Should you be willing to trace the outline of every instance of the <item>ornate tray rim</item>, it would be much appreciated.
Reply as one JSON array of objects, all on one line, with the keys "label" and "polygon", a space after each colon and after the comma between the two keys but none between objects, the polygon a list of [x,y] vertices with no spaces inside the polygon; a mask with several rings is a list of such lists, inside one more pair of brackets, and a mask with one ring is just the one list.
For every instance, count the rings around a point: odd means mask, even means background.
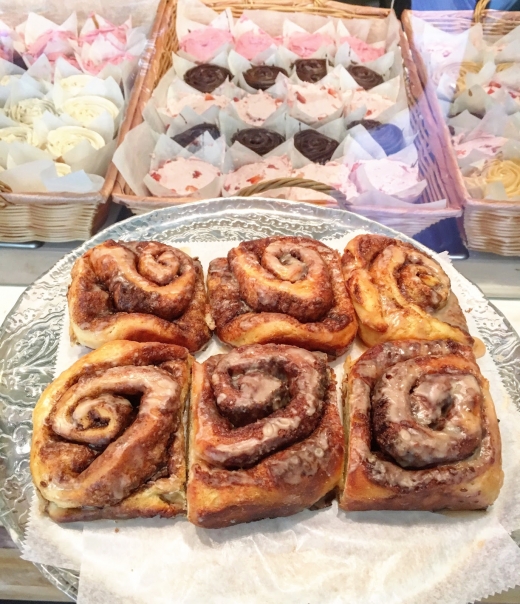
[{"label": "ornate tray rim", "polygon": [[[26,477],[17,483],[18,474],[28,473],[28,464],[31,412],[39,394],[52,379],[65,303],[55,305],[56,287],[65,292],[72,262],[91,247],[109,238],[129,239],[135,232],[140,239],[160,234],[175,243],[195,241],[215,241],[222,237],[214,234],[224,228],[236,233],[240,239],[273,233],[296,234],[288,226],[291,222],[306,234],[319,239],[329,239],[359,229],[398,238],[430,253],[429,249],[401,233],[371,220],[347,211],[314,206],[309,204],[263,198],[218,198],[181,206],[159,209],[144,215],[134,216],[105,229],[66,255],[24,291],[0,327],[0,484],[0,520],[21,550],[29,498],[32,486]],[[487,347],[497,365],[505,386],[515,404],[520,408],[520,338],[502,313],[486,299],[495,316],[493,323],[478,325]],[[77,598],[78,576],[76,572],[48,565],[34,564],[50,582],[72,599]],[[58,337],[53,341],[41,340],[42,330],[50,330]],[[36,334],[36,340],[40,347],[35,351],[27,345],[33,330]],[[10,369],[8,365],[12,348],[18,352],[17,362]],[[9,493],[10,480],[19,491],[13,501]],[[20,449],[19,460],[13,464],[13,447]],[[14,380],[17,375],[23,380],[23,393]],[[204,233],[199,231],[205,221],[211,223]],[[256,226],[251,220],[251,212],[260,221]],[[190,232],[189,226],[199,226],[197,233]],[[19,390],[9,390],[13,383]],[[23,378],[30,372],[31,381]],[[249,235],[248,230],[254,231],[257,235]],[[61,273],[61,282],[55,279]],[[226,239],[235,239],[226,234]],[[38,304],[33,304],[33,296]],[[10,425],[12,434],[7,429]]]}]

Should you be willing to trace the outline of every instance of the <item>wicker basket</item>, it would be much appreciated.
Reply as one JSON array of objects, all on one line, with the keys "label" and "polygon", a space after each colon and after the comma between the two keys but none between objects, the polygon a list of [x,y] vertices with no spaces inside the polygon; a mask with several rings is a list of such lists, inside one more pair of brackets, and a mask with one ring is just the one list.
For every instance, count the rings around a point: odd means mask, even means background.
[{"label": "wicker basket", "polygon": [[[352,206],[352,210],[410,235],[414,234],[444,218],[461,216],[462,199],[445,186],[441,173],[444,168],[441,148],[436,137],[431,137],[433,119],[430,114],[428,105],[422,97],[422,88],[408,49],[406,38],[401,35],[405,73],[412,125],[417,134],[420,173],[429,183],[421,198],[422,203],[412,205],[408,208],[384,208]],[[218,12],[229,6],[235,17],[240,16],[245,9],[274,10],[287,13],[302,12],[345,19],[352,18],[382,19],[388,16],[389,11],[385,9],[349,5],[329,0],[317,0],[313,3],[307,0],[287,1],[260,0],[252,3],[242,1],[216,0],[205,0],[206,5]],[[167,21],[163,28],[169,33],[159,41],[155,60],[152,64],[141,91],[138,108],[135,114],[132,128],[143,122],[142,112],[159,80],[171,66],[171,52],[178,49],[175,24],[176,10],[164,16]],[[135,196],[120,173],[113,191],[113,200],[127,206],[135,213],[141,213],[162,207],[193,202],[192,198],[145,197]],[[423,203],[444,198],[448,199],[448,207],[444,209],[428,209]],[[260,195],[264,182],[249,188],[249,195]],[[284,187],[296,186],[296,179],[283,179]],[[317,200],[309,203],[323,204]]]},{"label": "wicker basket", "polygon": [[458,166],[456,156],[450,141],[451,137],[441,112],[434,89],[429,79],[426,67],[415,43],[411,15],[418,17],[432,25],[448,32],[459,33],[468,29],[476,22],[481,22],[485,35],[495,37],[503,36],[520,24],[520,12],[507,12],[482,9],[487,2],[479,2],[475,12],[467,11],[403,11],[402,20],[410,45],[412,55],[433,116],[437,125],[437,130],[445,151],[446,173],[450,178],[445,185],[453,188],[457,197],[464,198],[465,202],[463,223],[468,247],[473,250],[494,253],[506,256],[520,255],[520,202],[498,201],[486,199],[471,199],[465,187],[462,174]]},{"label": "wicker basket", "polygon": [[[0,188],[0,242],[24,242],[34,240],[49,242],[61,242],[75,240],[86,240],[102,226],[107,217],[109,209],[109,200],[117,175],[117,170],[111,162],[107,171],[103,185],[99,192],[86,194],[62,193],[38,193],[28,194],[7,192],[4,187]],[[140,62],[141,66],[137,74],[124,119],[119,132],[118,141],[122,139],[130,127],[138,104],[140,90],[147,72],[147,67],[153,58],[155,50],[155,41],[159,33],[165,10],[168,5],[167,0],[161,0],[159,5],[149,44]]]}]

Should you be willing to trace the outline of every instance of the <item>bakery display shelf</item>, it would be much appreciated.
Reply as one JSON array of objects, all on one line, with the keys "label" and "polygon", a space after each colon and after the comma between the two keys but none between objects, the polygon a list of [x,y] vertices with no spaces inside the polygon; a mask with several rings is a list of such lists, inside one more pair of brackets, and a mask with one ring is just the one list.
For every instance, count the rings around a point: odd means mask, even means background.
[{"label": "bakery display shelf", "polygon": [[441,112],[434,88],[429,78],[426,66],[418,49],[411,17],[413,15],[442,30],[451,33],[460,33],[466,31],[478,21],[482,26],[484,35],[493,38],[504,36],[520,24],[520,12],[488,10],[468,11],[413,11],[405,10],[401,18],[408,41],[413,62],[417,68],[417,72],[439,136],[442,141],[446,168],[443,178],[450,178],[449,184],[457,197],[464,200],[463,224],[468,246],[472,251],[489,252],[505,256],[520,256],[520,204],[516,201],[509,201],[486,199],[473,199],[467,192],[451,141],[450,133]]},{"label": "bakery display shelf", "polygon": [[[111,202],[110,198],[117,175],[117,168],[110,162],[102,187],[98,192],[81,194],[65,192],[55,193],[13,193],[5,185],[0,185],[0,242],[26,242],[34,240],[44,242],[63,242],[87,239],[101,228],[109,215]],[[155,0],[149,3],[156,15],[148,43],[137,68],[131,94],[126,106],[126,112],[118,132],[118,143],[130,128],[137,106],[141,89],[149,63],[153,60],[163,14],[170,1],[162,0],[157,4]],[[59,1],[46,4],[45,10],[38,10],[41,17],[55,18],[62,13]],[[8,25],[17,26],[18,22],[10,23],[8,15],[1,16]]]},{"label": "bakery display shelf", "polygon": [[[404,67],[404,76],[412,126],[417,136],[415,142],[418,152],[420,174],[428,183],[418,202],[405,208],[360,206],[349,208],[357,213],[396,229],[410,236],[445,218],[461,216],[463,199],[457,190],[442,175],[446,172],[442,147],[437,137],[431,135],[435,130],[435,124],[427,103],[423,97],[421,85],[410,54],[405,36],[401,31],[400,38]],[[385,19],[391,12],[387,9],[351,5],[329,0],[300,0],[296,2],[264,0],[251,4],[243,1],[205,0],[205,5],[219,13],[228,7],[235,18],[239,16],[247,9],[269,10],[287,13],[298,12],[325,16],[342,19]],[[158,40],[156,52],[144,81],[132,125],[132,129],[143,122],[143,110],[160,80],[172,65],[172,52],[178,51],[179,45],[176,34],[176,6],[173,2],[164,13],[162,31],[168,32]],[[144,197],[135,195],[119,172],[113,191],[113,200],[130,208],[134,213],[139,214],[167,206],[194,202],[192,198]],[[430,209],[424,204],[441,199],[447,199],[447,206],[443,209]],[[265,189],[265,183],[258,183],[258,187],[248,187],[247,196],[259,196]],[[285,187],[298,186],[298,179],[282,179]],[[277,183],[271,183],[273,189]]]},{"label": "bakery display shelf", "polygon": [[[159,210],[115,224],[70,253],[26,290],[4,322],[0,334],[0,437],[4,445],[0,452],[0,479],[4,487],[0,495],[0,515],[14,543],[21,545],[32,493],[31,478],[27,461],[30,449],[32,409],[40,393],[52,379],[65,312],[70,270],[75,260],[89,248],[108,239],[154,239],[174,245],[178,243],[205,242],[283,235],[311,236],[319,240],[344,235],[361,228],[373,233],[407,238],[381,225],[349,212],[317,207],[307,204],[258,199],[229,198],[194,203],[188,206]],[[490,306],[485,320],[475,316],[478,327],[511,395],[517,399],[520,392],[520,339],[505,318]],[[50,581],[71,597],[76,597],[78,581],[76,573],[53,567],[39,566],[41,570]]]}]

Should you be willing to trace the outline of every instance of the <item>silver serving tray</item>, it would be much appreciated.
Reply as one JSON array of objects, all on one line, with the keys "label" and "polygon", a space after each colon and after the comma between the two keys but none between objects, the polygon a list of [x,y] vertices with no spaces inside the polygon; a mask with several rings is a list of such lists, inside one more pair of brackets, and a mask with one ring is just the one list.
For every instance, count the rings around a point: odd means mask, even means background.
[{"label": "silver serving tray", "polygon": [[[341,236],[360,228],[375,233],[399,238],[427,251],[423,246],[391,229],[347,211],[322,208],[308,204],[257,198],[228,198],[204,201],[155,211],[145,215],[133,217],[106,229],[67,255],[26,290],[5,320],[0,331],[0,519],[17,545],[21,548],[32,492],[29,458],[32,424],[31,419],[33,407],[42,391],[52,380],[60,334],[66,309],[66,295],[71,267],[76,259],[89,248],[107,239],[136,240],[154,239],[172,244],[187,242],[208,242],[222,240],[245,240],[274,235],[308,236],[319,239]],[[482,315],[473,314],[480,332],[498,367],[507,389],[515,403],[520,407],[520,338],[500,312],[490,305]],[[74,600],[77,596],[78,573],[50,566],[37,565],[43,574],[57,587]]]}]

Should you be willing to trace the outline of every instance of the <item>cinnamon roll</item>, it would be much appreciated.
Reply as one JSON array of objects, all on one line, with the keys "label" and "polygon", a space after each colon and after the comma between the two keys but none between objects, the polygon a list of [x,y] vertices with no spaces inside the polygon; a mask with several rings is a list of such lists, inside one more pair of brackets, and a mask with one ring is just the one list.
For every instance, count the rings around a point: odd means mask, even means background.
[{"label": "cinnamon roll", "polygon": [[48,386],[35,407],[33,418],[33,435],[30,465],[34,483],[47,514],[58,522],[112,518],[152,517],[156,516],[171,517],[185,511],[186,461],[185,457],[184,410],[189,390],[192,359],[185,348],[169,344],[114,341],[83,357]]},{"label": "cinnamon roll", "polygon": [[211,337],[209,309],[205,291],[201,264],[180,250],[158,242],[117,242],[109,240],[89,250],[77,260],[72,270],[72,281],[68,293],[68,300],[72,339],[85,346],[96,348],[109,341],[120,339],[178,344],[193,352],[198,350],[208,342]]},{"label": "cinnamon roll", "polygon": [[349,242],[342,257],[343,273],[359,322],[359,336],[367,346],[372,346],[386,341],[413,338],[432,340],[442,338],[451,339],[473,346],[473,338],[469,335],[466,321],[457,299],[451,289],[450,279],[439,264],[432,258],[412,245],[391,238],[378,235],[359,235]]},{"label": "cinnamon roll", "polygon": [[288,516],[317,504],[335,489],[341,476],[343,460],[343,434],[337,406],[334,371],[327,367],[326,356],[290,346],[269,344],[240,347],[227,354],[211,357],[202,365],[194,363],[190,415],[189,478],[187,487],[188,519],[199,527],[216,528],[268,517]]},{"label": "cinnamon roll", "polygon": [[227,79],[232,80],[232,74],[228,69],[212,64],[200,64],[188,70],[184,76],[184,80],[187,84],[203,93],[210,93],[223,84]]},{"label": "cinnamon roll", "polygon": [[323,351],[332,356],[338,356],[348,348],[356,334],[357,326],[355,315],[343,281],[339,254],[322,243],[303,237],[272,237],[245,242],[230,251],[227,258],[217,258],[210,263],[208,273],[208,292],[217,334],[222,341],[235,346],[258,343],[290,344],[311,350]]},{"label": "cinnamon roll", "polygon": [[498,495],[503,480],[500,436],[494,407],[486,381],[481,374],[470,347],[451,340],[402,340],[382,344],[366,352],[353,366],[346,381],[345,420],[348,425],[348,446],[345,482],[340,506],[347,510],[363,510],[386,509],[393,510],[482,509],[492,504]]}]

